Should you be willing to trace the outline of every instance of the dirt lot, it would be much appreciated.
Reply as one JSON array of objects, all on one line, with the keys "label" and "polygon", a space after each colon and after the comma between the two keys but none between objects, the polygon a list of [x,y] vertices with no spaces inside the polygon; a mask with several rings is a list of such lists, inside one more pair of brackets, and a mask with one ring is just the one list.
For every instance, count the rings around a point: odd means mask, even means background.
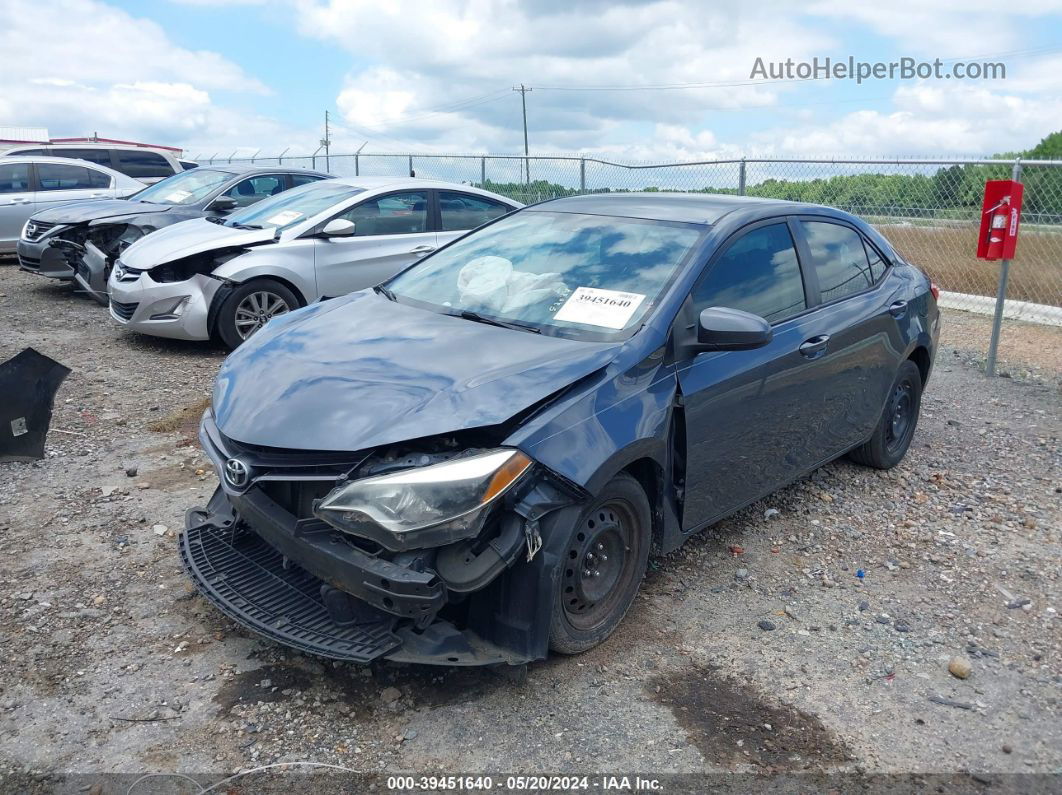
[{"label": "dirt lot", "polygon": [[[0,790],[13,791],[13,775],[161,771],[221,774],[278,761],[313,760],[374,772],[710,772],[1047,773],[1062,770],[1062,639],[1059,618],[1062,565],[1062,331],[1008,325],[1002,365],[1012,377],[986,381],[977,368],[985,319],[951,317],[911,454],[897,470],[882,474],[839,461],[733,517],[666,558],[654,559],[642,592],[615,638],[588,654],[534,664],[522,684],[480,670],[342,666],[299,655],[245,633],[192,592],[179,568],[175,536],[186,508],[206,501],[215,481],[194,441],[194,424],[223,353],[214,348],[139,338],[114,327],[103,309],[61,286],[2,265],[0,269],[0,361],[31,345],[73,369],[60,391],[44,461],[0,465]],[[962,680],[947,670],[955,656],[965,657],[972,672]]]}]

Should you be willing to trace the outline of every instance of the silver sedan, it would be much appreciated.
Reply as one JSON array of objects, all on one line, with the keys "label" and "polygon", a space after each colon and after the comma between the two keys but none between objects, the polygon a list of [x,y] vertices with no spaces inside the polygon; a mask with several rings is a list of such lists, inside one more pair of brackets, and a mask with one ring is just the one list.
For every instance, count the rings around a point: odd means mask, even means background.
[{"label": "silver sedan", "polygon": [[156,336],[194,340],[217,338],[233,349],[272,318],[323,298],[334,297],[378,284],[430,252],[472,229],[522,206],[511,199],[466,185],[410,178],[337,178],[298,187],[222,218],[189,220],[150,234],[126,248],[112,272],[108,286],[111,318],[132,330]]}]

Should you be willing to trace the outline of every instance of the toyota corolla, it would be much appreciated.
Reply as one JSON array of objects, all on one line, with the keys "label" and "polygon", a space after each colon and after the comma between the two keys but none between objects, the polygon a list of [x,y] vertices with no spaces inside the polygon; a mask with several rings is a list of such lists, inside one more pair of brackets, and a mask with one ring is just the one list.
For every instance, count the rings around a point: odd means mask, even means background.
[{"label": "toyota corolla", "polygon": [[377,658],[447,665],[517,664],[590,648],[610,636],[632,603],[652,552],[665,554],[699,531],[840,455],[878,469],[896,466],[911,444],[939,336],[935,286],[866,222],[828,207],[729,196],[630,194],[558,199],[520,210],[451,243],[380,286],[288,313],[266,325],[223,363],[199,436],[222,482],[207,506],[190,510],[180,544],[183,563],[199,589],[227,614],[267,638],[325,657],[367,662]]}]

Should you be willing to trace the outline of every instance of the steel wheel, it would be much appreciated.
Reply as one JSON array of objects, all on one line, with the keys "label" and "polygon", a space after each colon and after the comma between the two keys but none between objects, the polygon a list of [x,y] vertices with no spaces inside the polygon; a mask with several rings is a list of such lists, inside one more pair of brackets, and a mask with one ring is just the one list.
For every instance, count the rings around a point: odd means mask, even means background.
[{"label": "steel wheel", "polygon": [[248,293],[236,307],[234,323],[236,331],[240,338],[244,340],[263,327],[271,318],[289,312],[291,308],[283,297],[269,291],[262,290]]},{"label": "steel wheel", "polygon": [[891,396],[887,412],[885,432],[886,448],[891,454],[905,447],[909,441],[909,436],[913,429],[915,417],[913,392],[914,388],[909,380],[903,379],[896,385]]},{"label": "steel wheel", "polygon": [[617,499],[604,503],[591,515],[584,518],[582,525],[572,537],[565,557],[562,594],[564,615],[574,628],[585,631],[594,629],[605,622],[616,610],[618,602],[624,598],[630,579],[635,576],[638,561],[632,552],[633,538],[637,525],[633,507],[625,501]]}]

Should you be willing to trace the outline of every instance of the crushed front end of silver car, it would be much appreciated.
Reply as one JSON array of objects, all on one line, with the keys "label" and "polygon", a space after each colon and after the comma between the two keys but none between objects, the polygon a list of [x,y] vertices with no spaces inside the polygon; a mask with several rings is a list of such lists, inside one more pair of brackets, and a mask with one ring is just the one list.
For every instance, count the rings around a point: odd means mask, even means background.
[{"label": "crushed front end of silver car", "polygon": [[464,431],[355,453],[289,451],[241,444],[223,436],[208,411],[200,427],[200,440],[222,482],[206,507],[189,510],[180,543],[183,564],[198,589],[226,614],[251,630],[286,645],[323,657],[367,663],[377,659],[445,665],[520,664],[546,656],[548,628],[539,618],[550,609],[557,553],[542,549],[543,532],[586,499],[581,489],[531,461],[519,449],[499,447],[499,430]]}]

